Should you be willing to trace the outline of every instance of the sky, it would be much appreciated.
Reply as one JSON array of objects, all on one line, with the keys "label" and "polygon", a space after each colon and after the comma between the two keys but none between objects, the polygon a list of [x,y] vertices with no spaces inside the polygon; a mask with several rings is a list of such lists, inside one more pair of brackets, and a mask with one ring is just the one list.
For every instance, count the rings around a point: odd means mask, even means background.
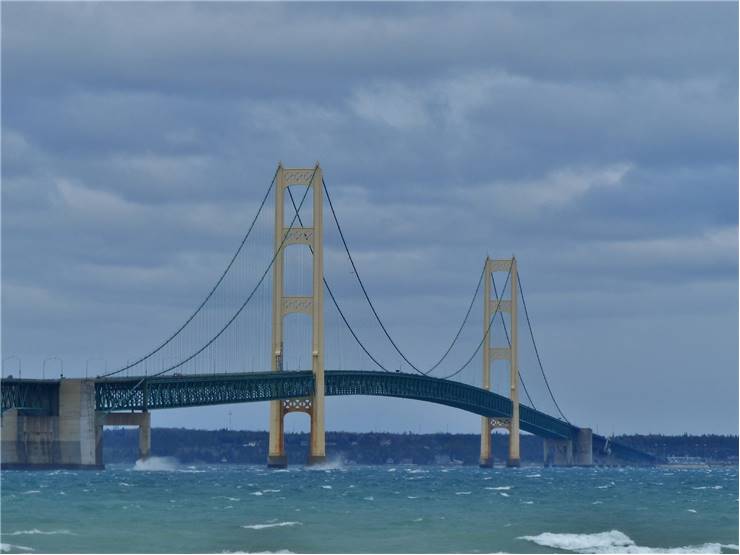
[{"label": "sky", "polygon": [[[390,331],[410,358],[427,365],[439,358],[465,311],[485,256],[517,257],[542,360],[559,404],[572,422],[606,433],[738,433],[738,8],[736,3],[364,4],[2,3],[2,372],[40,377],[44,358],[61,357],[67,377],[117,367],[149,350],[182,323],[215,282],[240,241],[280,160],[288,167],[320,164],[362,277]],[[479,432],[480,417],[445,407],[405,400],[357,397],[327,399],[327,430]],[[154,412],[152,425],[208,428],[267,429],[267,403]],[[337,286],[357,328],[370,335],[372,316],[352,281],[335,234],[327,238],[326,275]],[[539,407],[554,412],[528,345],[522,339],[522,372]],[[296,413],[286,420],[286,430],[308,430],[308,418]],[[392,368],[402,366],[398,358],[377,338],[372,340]],[[57,360],[48,360],[46,371],[58,372]]]}]

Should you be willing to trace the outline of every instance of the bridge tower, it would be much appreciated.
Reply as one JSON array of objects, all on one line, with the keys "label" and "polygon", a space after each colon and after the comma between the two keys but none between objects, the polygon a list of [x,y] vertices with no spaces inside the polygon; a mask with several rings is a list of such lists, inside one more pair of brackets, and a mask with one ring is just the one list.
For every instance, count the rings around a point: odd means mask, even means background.
[{"label": "bridge tower", "polygon": [[[268,467],[287,467],[284,438],[284,418],[288,412],[304,412],[310,415],[311,423],[309,465],[325,461],[324,390],[323,266],[322,171],[318,163],[313,168],[285,168],[279,163],[276,178],[275,201],[275,258],[273,270],[272,371],[283,371],[283,324],[285,315],[296,312],[309,314],[312,318],[312,369],[314,376],[314,393],[310,398],[270,401],[270,425]],[[313,255],[312,293],[310,297],[285,295],[284,276],[285,248],[292,244],[307,245]],[[286,225],[284,210],[286,189],[291,186],[311,187],[313,200],[312,227],[302,227],[296,218],[291,229],[292,213]]]},{"label": "bridge tower", "polygon": [[[508,259],[493,259],[486,257],[484,273],[484,313],[483,328],[484,338],[482,351],[483,361],[483,388],[491,391],[491,365],[497,360],[505,360],[509,362],[509,394],[512,404],[512,418],[498,418],[482,417],[480,467],[491,467],[493,463],[491,444],[491,433],[494,428],[506,428],[509,432],[509,445],[507,466],[520,466],[520,425],[518,383],[518,327],[517,310],[518,288],[517,263],[515,257]],[[509,330],[510,338],[510,347],[492,347],[492,333],[493,325],[491,319],[497,310],[502,313],[508,313],[510,322]],[[509,284],[510,298],[496,300],[491,297],[491,281],[493,272],[509,272]]]}]

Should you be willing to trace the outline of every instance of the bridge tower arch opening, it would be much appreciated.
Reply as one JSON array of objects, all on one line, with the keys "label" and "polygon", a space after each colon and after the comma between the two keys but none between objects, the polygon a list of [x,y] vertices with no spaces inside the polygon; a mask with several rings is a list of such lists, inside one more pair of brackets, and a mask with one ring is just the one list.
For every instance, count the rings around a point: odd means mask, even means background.
[{"label": "bridge tower arch opening", "polygon": [[[275,258],[273,269],[272,369],[275,373],[285,371],[284,324],[286,315],[293,313],[304,313],[312,317],[310,366],[314,376],[314,392],[308,398],[270,401],[270,428],[268,458],[268,466],[280,468],[287,466],[284,435],[284,420],[287,413],[294,412],[307,412],[311,421],[309,464],[325,462],[324,389],[323,263],[322,171],[318,163],[312,168],[286,168],[279,164],[276,177],[275,204]],[[286,295],[284,276],[286,257],[286,248],[291,245],[306,245],[312,254],[311,295]],[[312,208],[311,217],[302,223],[303,218],[296,218],[292,201],[288,204],[285,191],[292,186],[309,188],[304,198],[311,198]],[[296,204],[299,214],[303,214],[303,206]],[[290,207],[286,219],[286,205]]]},{"label": "bridge tower arch opening", "polygon": [[[518,317],[517,310],[518,288],[517,263],[516,258],[506,259],[492,259],[487,257],[485,262],[484,277],[484,291],[483,346],[482,351],[483,367],[482,388],[492,390],[491,369],[497,360],[509,362],[509,381],[508,396],[512,403],[511,418],[499,418],[481,417],[481,447],[479,463],[481,467],[491,467],[493,463],[491,444],[491,432],[497,428],[506,428],[509,433],[509,444],[507,466],[520,466],[520,418],[518,384]],[[493,324],[492,319],[498,317],[498,313],[509,314],[509,345],[505,347],[494,347],[492,335]],[[501,298],[492,297],[492,277],[495,272],[508,273],[509,299],[503,299],[505,292],[501,291]]]}]

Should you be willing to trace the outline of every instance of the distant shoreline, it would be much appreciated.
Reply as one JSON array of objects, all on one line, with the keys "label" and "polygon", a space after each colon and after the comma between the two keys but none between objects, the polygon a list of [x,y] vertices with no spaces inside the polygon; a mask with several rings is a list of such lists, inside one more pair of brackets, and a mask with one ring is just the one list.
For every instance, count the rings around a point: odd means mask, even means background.
[{"label": "distant shoreline", "polygon": [[[349,465],[415,464],[420,465],[478,465],[480,438],[478,434],[354,432],[326,432],[328,458],[340,460]],[[183,463],[234,464],[264,464],[267,456],[268,435],[265,431],[201,430],[178,428],[152,428],[152,456],[172,457]],[[664,466],[672,468],[693,468],[718,465],[738,465],[738,435],[679,435],[675,436],[653,435],[616,435],[613,440],[675,462]],[[106,428],[104,432],[103,463],[135,462],[138,457],[137,430],[133,428]],[[285,433],[287,457],[292,464],[303,464],[307,459],[309,437],[307,433]],[[523,465],[541,465],[543,461],[543,446],[541,438],[527,434],[521,434],[521,461]],[[503,463],[506,457],[508,439],[505,434],[493,434],[494,462]]]}]

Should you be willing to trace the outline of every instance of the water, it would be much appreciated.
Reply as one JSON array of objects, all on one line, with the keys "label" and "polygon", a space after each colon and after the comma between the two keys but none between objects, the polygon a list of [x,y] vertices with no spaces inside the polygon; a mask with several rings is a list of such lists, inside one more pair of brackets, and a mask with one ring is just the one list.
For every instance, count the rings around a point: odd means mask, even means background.
[{"label": "water", "polygon": [[599,552],[738,552],[738,481],[736,468],[686,469],[581,469],[430,467],[407,466],[383,467],[329,466],[320,470],[294,467],[282,472],[255,466],[213,465],[181,465],[172,460],[154,459],[135,465],[111,465],[103,472],[82,471],[2,472],[2,550],[27,554],[33,552],[184,552]]}]

